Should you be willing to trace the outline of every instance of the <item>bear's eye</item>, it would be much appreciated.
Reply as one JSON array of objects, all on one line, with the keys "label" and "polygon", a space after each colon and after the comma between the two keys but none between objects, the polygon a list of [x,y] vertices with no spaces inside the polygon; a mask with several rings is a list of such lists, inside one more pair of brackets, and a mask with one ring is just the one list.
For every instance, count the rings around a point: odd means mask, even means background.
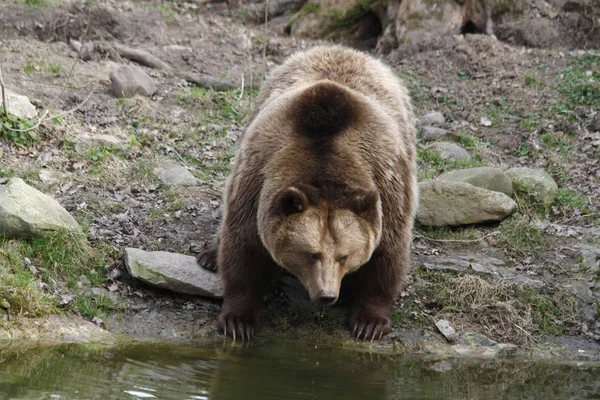
[{"label": "bear's eye", "polygon": [[310,253],[309,255],[310,261],[314,263],[320,260],[321,256],[319,253]]},{"label": "bear's eye", "polygon": [[340,264],[344,264],[347,260],[348,257],[346,256],[344,256],[340,258],[339,257],[338,262]]}]

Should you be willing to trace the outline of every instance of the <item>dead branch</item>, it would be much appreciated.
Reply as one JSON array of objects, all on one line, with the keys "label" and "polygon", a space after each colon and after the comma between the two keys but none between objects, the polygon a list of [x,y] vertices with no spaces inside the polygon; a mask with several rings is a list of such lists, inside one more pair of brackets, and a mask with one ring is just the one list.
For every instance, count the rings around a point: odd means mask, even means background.
[{"label": "dead branch", "polygon": [[175,69],[163,61],[144,50],[130,48],[114,42],[112,46],[120,56],[139,63],[148,67],[164,71],[181,78],[189,82],[199,86],[209,88],[215,90],[227,90],[240,89],[239,85],[229,82],[220,80],[212,77],[204,76],[188,71]]},{"label": "dead branch", "polygon": [[124,46],[117,43],[111,44],[120,56],[139,63],[146,66],[156,69],[160,70],[171,71],[172,67],[158,58],[143,50],[135,49]]}]

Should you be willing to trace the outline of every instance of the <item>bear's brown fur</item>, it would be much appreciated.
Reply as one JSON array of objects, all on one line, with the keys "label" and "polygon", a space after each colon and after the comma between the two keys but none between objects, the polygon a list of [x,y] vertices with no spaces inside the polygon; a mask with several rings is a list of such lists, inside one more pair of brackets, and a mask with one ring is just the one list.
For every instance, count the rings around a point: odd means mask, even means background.
[{"label": "bear's brown fur", "polygon": [[217,322],[221,330],[235,338],[251,339],[259,328],[259,310],[263,295],[272,274],[279,265],[298,277],[314,301],[330,305],[337,300],[344,276],[344,288],[349,288],[353,302],[350,323],[353,334],[359,338],[378,338],[391,331],[390,307],[408,269],[410,244],[417,199],[414,118],[407,91],[391,70],[379,61],[365,54],[339,46],[315,48],[292,56],[273,71],[264,83],[236,157],[235,167],[226,184],[224,217],[218,233],[218,249],[199,254],[199,263],[205,268],[220,271],[225,287],[223,308]]}]

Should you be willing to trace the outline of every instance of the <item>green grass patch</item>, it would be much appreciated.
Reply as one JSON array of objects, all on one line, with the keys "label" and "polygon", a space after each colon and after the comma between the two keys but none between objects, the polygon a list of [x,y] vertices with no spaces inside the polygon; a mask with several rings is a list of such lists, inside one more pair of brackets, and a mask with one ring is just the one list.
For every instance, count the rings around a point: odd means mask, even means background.
[{"label": "green grass patch", "polygon": [[549,148],[565,154],[574,151],[576,147],[570,143],[568,138],[563,134],[555,132],[548,132],[543,134],[540,138],[542,142]]},{"label": "green grass patch", "polygon": [[[432,179],[440,174],[451,170],[471,168],[484,166],[485,164],[480,158],[477,152],[473,151],[472,158],[471,160],[457,160],[451,161],[442,159],[438,152],[431,148],[426,147],[424,148],[417,148],[418,176],[420,181]],[[472,139],[467,136],[464,136],[464,142],[470,142]],[[476,150],[475,145],[471,150]]]},{"label": "green grass patch", "polygon": [[574,296],[560,291],[553,294],[543,294],[530,287],[523,287],[519,294],[520,300],[523,304],[526,310],[531,313],[532,320],[537,327],[538,332],[551,335],[564,335],[568,327],[576,323],[575,318],[577,314],[577,302]]},{"label": "green grass patch", "polygon": [[76,312],[83,316],[91,319],[97,317],[104,320],[106,319],[108,314],[112,312],[123,312],[127,310],[127,305],[123,303],[119,303],[114,301],[104,294],[98,295],[90,295],[79,296],[70,306],[71,310]]},{"label": "green grass patch", "polygon": [[533,225],[528,217],[521,214],[517,213],[503,221],[500,225],[501,234],[500,239],[504,244],[508,252],[518,256],[528,256],[544,249],[545,243],[541,229]]},{"label": "green grass patch", "polygon": [[47,281],[51,279],[63,281],[74,281],[83,275],[94,285],[98,285],[104,281],[108,265],[108,256],[113,250],[108,247],[92,247],[84,236],[80,234],[61,231],[47,234],[43,236],[34,237],[27,241],[24,247],[24,255],[43,268],[40,271],[43,280]]},{"label": "green grass patch", "polygon": [[553,109],[560,114],[567,115],[570,120],[576,120],[577,118],[573,112],[576,106],[580,105],[589,107],[596,110],[600,108],[600,57],[592,55],[584,55],[586,56],[573,58],[570,66],[558,72],[558,75],[554,90],[563,95],[562,99],[555,102]]},{"label": "green grass patch", "polygon": [[567,214],[571,213],[577,210],[582,213],[586,213],[590,212],[588,205],[588,200],[577,192],[577,191],[565,188],[558,189],[556,198],[554,204],[562,213]]},{"label": "green grass patch", "polygon": [[45,293],[41,288],[38,281],[33,273],[27,267],[25,263],[25,256],[28,252],[27,246],[24,242],[17,240],[0,239],[0,314],[7,310],[10,315],[23,315],[35,317],[42,316],[56,311],[57,301]]},{"label": "green grass patch", "polygon": [[63,66],[59,63],[53,62],[48,62],[43,59],[29,57],[23,69],[26,74],[33,74],[37,72],[47,72],[52,74],[57,75],[61,72]]},{"label": "green grass patch", "polygon": [[30,120],[26,118],[16,116],[11,114],[7,114],[3,108],[0,108],[0,137],[14,144],[22,147],[26,147],[38,142],[39,138],[38,139],[37,129],[33,129],[34,123]]},{"label": "green grass patch", "polygon": [[152,6],[160,10],[163,15],[163,16],[167,22],[171,22],[175,19],[177,15],[177,11],[176,10],[172,4],[168,2],[163,2],[159,3],[154,3]]},{"label": "green grass patch", "polygon": [[318,3],[314,3],[309,1],[300,9],[299,13],[299,17],[304,17],[311,14],[315,14],[319,12],[320,10],[320,4]]}]

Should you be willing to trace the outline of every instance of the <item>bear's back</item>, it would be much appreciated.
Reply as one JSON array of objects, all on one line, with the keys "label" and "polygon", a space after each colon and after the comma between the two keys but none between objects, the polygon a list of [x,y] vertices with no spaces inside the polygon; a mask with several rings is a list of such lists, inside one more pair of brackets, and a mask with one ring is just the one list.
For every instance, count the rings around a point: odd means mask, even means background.
[{"label": "bear's back", "polygon": [[[259,112],[275,102],[283,94],[291,91],[296,88],[322,80],[330,80],[356,91],[375,101],[385,112],[402,126],[414,125],[412,109],[407,92],[403,84],[394,74],[391,69],[376,59],[358,51],[341,46],[319,46],[305,52],[298,53],[288,58],[285,63],[274,69],[263,84],[254,109],[250,118],[250,122],[257,116]],[[406,136],[410,136],[412,132],[406,132]]]}]

